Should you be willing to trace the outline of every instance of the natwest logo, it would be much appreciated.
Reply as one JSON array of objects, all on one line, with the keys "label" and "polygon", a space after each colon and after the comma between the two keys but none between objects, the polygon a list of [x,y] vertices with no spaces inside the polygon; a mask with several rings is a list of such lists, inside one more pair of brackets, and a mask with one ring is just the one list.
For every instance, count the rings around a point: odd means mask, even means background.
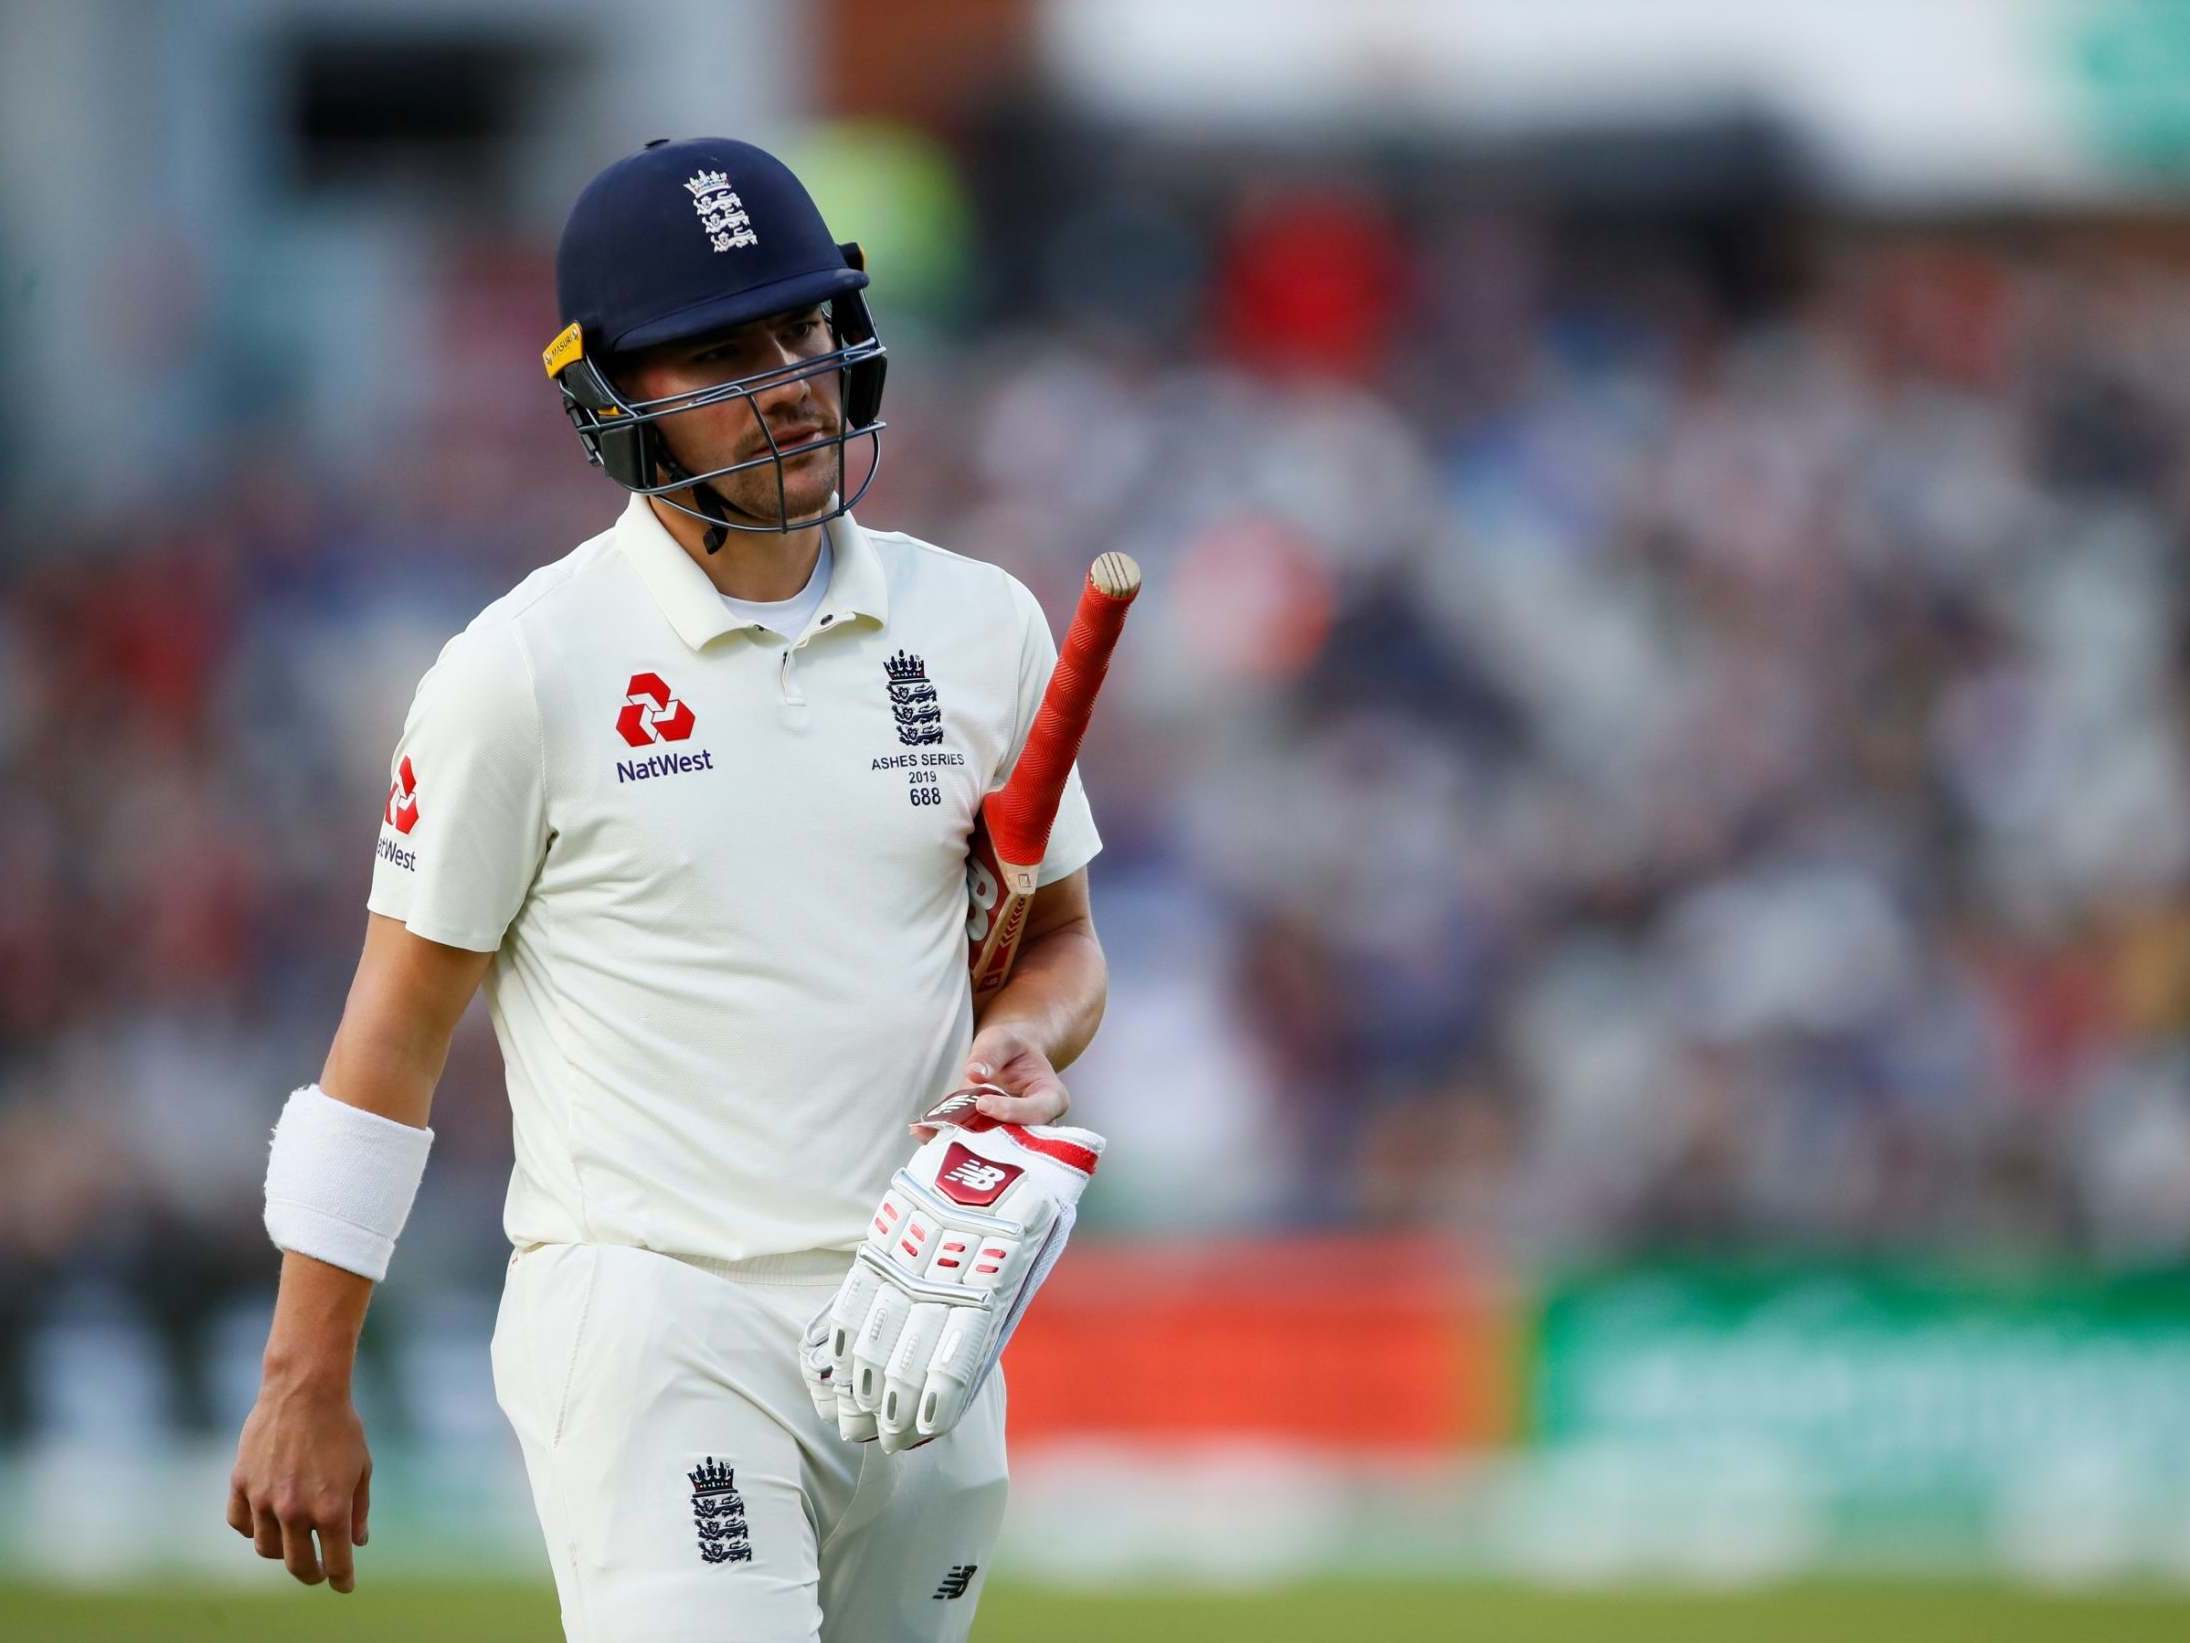
[{"label": "natwest logo", "polygon": [[631,676],[627,689],[627,700],[617,717],[617,731],[630,747],[645,747],[657,742],[685,740],[691,735],[696,718],[688,704],[672,696],[668,684],[655,672],[640,672]]},{"label": "natwest logo", "polygon": [[384,822],[406,836],[413,830],[419,819],[416,778],[410,758],[406,754],[399,763],[397,777],[389,789],[384,807]]}]

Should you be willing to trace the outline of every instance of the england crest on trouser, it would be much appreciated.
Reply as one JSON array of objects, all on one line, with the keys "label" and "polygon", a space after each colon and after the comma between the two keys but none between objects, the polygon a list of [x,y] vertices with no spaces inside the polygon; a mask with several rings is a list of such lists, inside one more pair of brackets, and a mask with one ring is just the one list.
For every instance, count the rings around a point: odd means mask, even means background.
[{"label": "england crest on trouser", "polygon": [[734,1470],[709,1457],[688,1475],[693,1486],[693,1510],[701,1557],[709,1564],[752,1561],[752,1554],[744,1504],[734,1485]]}]

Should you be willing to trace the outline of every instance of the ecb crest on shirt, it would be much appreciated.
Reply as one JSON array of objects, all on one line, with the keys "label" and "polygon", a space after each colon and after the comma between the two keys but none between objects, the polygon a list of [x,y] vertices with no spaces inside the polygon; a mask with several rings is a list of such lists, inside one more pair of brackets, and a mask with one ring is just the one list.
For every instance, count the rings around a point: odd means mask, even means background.
[{"label": "ecb crest on shirt", "polygon": [[923,658],[901,651],[885,661],[887,689],[900,743],[906,746],[924,746],[943,742],[944,733],[937,689],[927,679]]}]

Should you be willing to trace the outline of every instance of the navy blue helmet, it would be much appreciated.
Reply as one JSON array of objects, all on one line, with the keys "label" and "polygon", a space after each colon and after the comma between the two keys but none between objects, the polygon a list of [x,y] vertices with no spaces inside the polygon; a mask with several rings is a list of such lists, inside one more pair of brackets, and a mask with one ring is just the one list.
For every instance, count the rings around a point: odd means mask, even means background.
[{"label": "navy blue helmet", "polygon": [[[628,490],[664,500],[708,524],[707,551],[716,551],[728,530],[780,533],[841,515],[863,496],[879,463],[880,405],[886,361],[862,292],[869,282],[858,246],[834,241],[807,190],[781,161],[753,145],[724,138],[657,140],[609,166],[578,196],[557,252],[557,296],[564,327],[542,356],[590,460]],[[627,400],[611,376],[616,356],[658,344],[699,339],[767,316],[826,305],[835,346],[807,360],[658,399]],[[657,426],[670,416],[834,372],[839,376],[842,423],[837,429],[788,447],[779,447],[765,417],[756,417],[770,448],[765,454],[701,473],[690,472],[672,455]],[[833,445],[838,469],[833,505],[825,512],[789,519],[783,490],[785,458]],[[777,519],[734,519],[710,481],[766,464],[775,466]],[[871,458],[856,491],[845,485],[846,447],[867,439]],[[673,501],[667,493],[689,491],[697,508]]]}]

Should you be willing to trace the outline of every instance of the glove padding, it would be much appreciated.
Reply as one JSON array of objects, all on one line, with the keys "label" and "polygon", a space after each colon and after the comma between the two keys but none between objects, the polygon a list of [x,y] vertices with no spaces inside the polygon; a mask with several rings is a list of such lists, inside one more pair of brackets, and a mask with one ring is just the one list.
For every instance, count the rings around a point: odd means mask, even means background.
[{"label": "glove padding", "polygon": [[1013,1125],[977,1111],[976,1098],[998,1087],[985,1085],[953,1093],[919,1120],[938,1130],[894,1176],[843,1285],[806,1329],[800,1360],[817,1409],[850,1441],[880,1441],[886,1453],[917,1446],[949,1431],[972,1402],[1070,1235],[1078,1201],[1105,1146],[1102,1136],[1076,1127]]}]

